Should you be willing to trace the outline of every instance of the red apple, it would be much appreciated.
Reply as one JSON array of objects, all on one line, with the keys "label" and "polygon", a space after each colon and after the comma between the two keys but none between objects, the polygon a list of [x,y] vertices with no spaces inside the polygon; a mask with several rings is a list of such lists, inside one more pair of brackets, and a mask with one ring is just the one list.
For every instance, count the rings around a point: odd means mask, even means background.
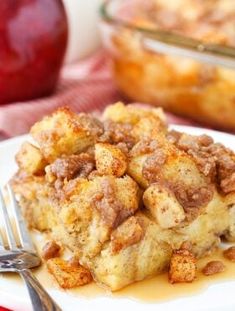
[{"label": "red apple", "polygon": [[48,95],[54,90],[56,84],[66,48],[68,33],[66,14],[61,0],[0,0],[0,104],[3,104],[15,101],[22,101]]}]

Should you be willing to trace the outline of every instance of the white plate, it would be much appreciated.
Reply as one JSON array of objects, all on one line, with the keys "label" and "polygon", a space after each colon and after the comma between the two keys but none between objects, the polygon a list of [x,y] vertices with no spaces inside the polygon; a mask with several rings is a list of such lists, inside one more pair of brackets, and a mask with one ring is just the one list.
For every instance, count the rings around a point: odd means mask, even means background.
[{"label": "white plate", "polygon": [[[208,310],[213,311],[235,311],[235,279],[234,281],[220,282],[214,284],[200,293],[189,297],[177,299],[162,303],[141,303],[137,301],[125,298],[114,298],[106,296],[88,299],[72,296],[58,289],[49,289],[50,293],[62,308],[67,311],[86,310],[110,310],[115,311],[125,310],[146,311],[150,310],[165,311],[171,310],[190,311]],[[0,305],[7,307],[16,311],[26,311],[31,310],[31,307],[27,292],[23,284],[14,279],[0,276]],[[14,161],[14,156],[20,145],[28,136],[22,136],[0,143],[0,185],[3,185],[12,175],[16,169],[16,165]],[[177,130],[198,135],[205,133],[212,136],[216,141],[221,142],[225,145],[235,150],[235,136],[224,133],[204,129],[182,126],[173,126]]]}]

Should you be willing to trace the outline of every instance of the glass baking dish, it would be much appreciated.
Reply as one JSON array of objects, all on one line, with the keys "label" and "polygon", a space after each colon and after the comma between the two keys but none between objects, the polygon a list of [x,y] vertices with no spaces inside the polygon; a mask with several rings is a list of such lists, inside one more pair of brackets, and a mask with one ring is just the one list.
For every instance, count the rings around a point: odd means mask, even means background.
[{"label": "glass baking dish", "polygon": [[[111,56],[113,74],[117,85],[120,90],[129,100],[149,103],[163,108],[178,115],[187,117],[211,126],[228,130],[235,130],[235,47],[226,44],[216,43],[210,40],[204,41],[158,27],[146,21],[134,19],[133,13],[138,5],[148,1],[142,0],[111,0],[105,2],[101,8],[102,23],[101,30],[104,45]],[[193,0],[180,0],[184,2]],[[233,21],[235,26],[235,13]],[[235,7],[232,0],[231,5]]]}]

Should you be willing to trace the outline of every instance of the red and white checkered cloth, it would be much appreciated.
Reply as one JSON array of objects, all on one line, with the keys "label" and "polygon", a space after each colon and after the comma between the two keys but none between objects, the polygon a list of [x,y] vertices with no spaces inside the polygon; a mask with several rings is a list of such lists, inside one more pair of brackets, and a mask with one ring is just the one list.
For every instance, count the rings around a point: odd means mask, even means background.
[{"label": "red and white checkered cloth", "polygon": [[[25,102],[19,102],[6,105],[0,107],[0,136],[6,138],[26,133],[34,123],[45,115],[52,112],[52,111],[61,106],[68,106],[73,110],[79,112],[90,112],[94,110],[102,110],[105,106],[121,99],[111,75],[110,66],[110,61],[103,51],[100,51],[90,58],[71,65],[67,65],[62,69],[60,81],[55,94],[49,97]],[[183,124],[191,124],[191,122],[168,114],[170,123]]]}]

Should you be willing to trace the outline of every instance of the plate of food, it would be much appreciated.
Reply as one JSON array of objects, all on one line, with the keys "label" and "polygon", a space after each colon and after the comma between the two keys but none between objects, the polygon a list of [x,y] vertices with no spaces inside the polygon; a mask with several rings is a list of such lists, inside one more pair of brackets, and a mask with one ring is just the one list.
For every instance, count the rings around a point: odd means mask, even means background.
[{"label": "plate of food", "polygon": [[[235,238],[235,153],[234,135],[209,130],[185,126],[167,127],[165,116],[161,109],[128,105],[117,103],[107,107],[100,118],[83,113],[77,114],[66,108],[61,108],[35,124],[29,134],[0,143],[0,182],[2,186],[9,180],[18,198],[22,212],[30,228],[34,242],[43,261],[42,267],[34,271],[36,276],[63,310],[86,309],[118,310],[123,307],[138,310],[209,310],[234,310],[235,270],[235,249],[233,245]],[[0,305],[16,310],[31,310],[30,301],[23,283],[15,274],[0,274]]]}]

